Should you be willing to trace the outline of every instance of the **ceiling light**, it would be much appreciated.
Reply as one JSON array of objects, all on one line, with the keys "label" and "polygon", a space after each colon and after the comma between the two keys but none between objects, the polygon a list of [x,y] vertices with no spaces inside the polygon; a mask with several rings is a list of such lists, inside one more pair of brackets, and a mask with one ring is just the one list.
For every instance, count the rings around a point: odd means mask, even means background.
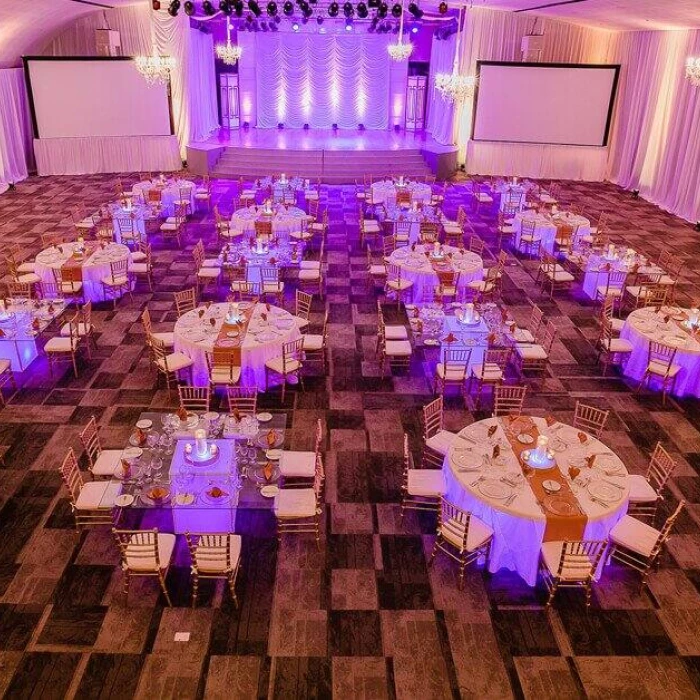
[{"label": "ceiling light", "polygon": [[268,3],[267,8],[267,14],[272,17],[276,16],[278,12],[278,8],[276,3],[272,0]]},{"label": "ceiling light", "polygon": [[211,16],[215,14],[216,10],[211,0],[205,0],[202,4],[202,9],[206,15]]},{"label": "ceiling light", "polygon": [[330,17],[335,17],[338,15],[339,11],[339,3],[334,0],[335,1],[331,2],[328,8],[328,13]]},{"label": "ceiling light", "polygon": [[421,10],[415,2],[411,2],[408,6],[408,11],[412,14],[415,19],[421,19],[424,14],[423,10]]},{"label": "ceiling light", "polygon": [[184,4],[184,11],[186,15],[191,16],[193,15],[195,11],[195,7],[194,2],[190,1],[192,0],[187,0]]}]

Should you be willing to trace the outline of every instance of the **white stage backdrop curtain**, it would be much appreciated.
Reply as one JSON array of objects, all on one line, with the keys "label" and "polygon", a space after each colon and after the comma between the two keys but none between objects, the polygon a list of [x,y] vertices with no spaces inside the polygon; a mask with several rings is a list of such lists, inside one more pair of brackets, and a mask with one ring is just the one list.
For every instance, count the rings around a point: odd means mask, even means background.
[{"label": "white stage backdrop curtain", "polygon": [[257,126],[261,128],[275,128],[280,121],[290,128],[301,128],[306,122],[313,128],[330,128],[334,122],[341,128],[355,128],[361,122],[369,129],[386,129],[389,125],[389,63],[386,37],[368,34],[330,35],[279,32],[265,35],[263,40],[257,41],[255,55],[247,58],[256,63]]},{"label": "white stage backdrop curtain", "polygon": [[623,63],[620,97],[614,126],[609,165],[609,178],[624,188],[639,189],[641,196],[694,223],[700,218],[700,89],[693,87],[684,75],[684,63],[688,55],[700,55],[700,30],[693,31],[635,32],[620,33],[610,51],[610,61]]},{"label": "white stage backdrop curtain", "polygon": [[23,69],[0,69],[0,140],[0,192],[9,184],[25,179],[28,175],[28,167],[33,166],[32,147],[32,131]]},{"label": "white stage backdrop curtain", "polygon": [[[532,16],[481,8],[471,8],[466,11],[466,23],[461,45],[460,70],[463,74],[475,75],[477,60],[521,61],[521,38],[532,30]],[[615,33],[538,17],[538,32],[544,32],[545,40],[541,62],[590,63],[606,63],[610,44]],[[469,99],[456,109],[454,138],[459,148],[459,160],[465,160],[471,132],[473,100]],[[525,175],[521,168],[531,167],[536,160],[531,152],[522,151],[523,161],[505,152],[512,144],[501,144],[502,155],[494,163],[509,157],[514,169],[505,173],[481,173],[486,174]],[[596,173],[591,172],[590,154],[586,153],[584,157],[587,162],[573,168],[596,176],[589,179],[604,179],[605,168]],[[583,152],[573,147],[561,154],[571,162],[581,158]],[[542,145],[540,161],[543,165],[552,162],[546,153],[548,147]],[[548,170],[529,175],[547,178],[557,176]],[[467,159],[467,169],[474,172],[470,164]],[[518,107],[514,105],[514,116]]]},{"label": "white stage backdrop curtain", "polygon": [[212,35],[203,33],[197,30],[190,29],[190,45],[188,87],[187,99],[189,104],[190,118],[190,130],[188,143],[205,139],[211,134],[212,130],[219,126],[213,40]]},{"label": "white stage backdrop curtain", "polygon": [[428,92],[428,111],[426,129],[439,144],[450,145],[454,143],[454,116],[455,112],[453,103],[444,100],[440,93],[435,87],[435,74],[440,73],[451,73],[453,66],[456,47],[456,38],[455,34],[446,40],[439,40],[433,39],[431,48],[430,69]]}]

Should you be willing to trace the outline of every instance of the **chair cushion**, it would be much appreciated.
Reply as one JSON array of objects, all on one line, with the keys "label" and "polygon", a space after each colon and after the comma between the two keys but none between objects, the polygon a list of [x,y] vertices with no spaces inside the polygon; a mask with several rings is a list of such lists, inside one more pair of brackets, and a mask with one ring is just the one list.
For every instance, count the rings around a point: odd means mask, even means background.
[{"label": "chair cushion", "polygon": [[669,368],[668,363],[657,360],[651,360],[648,365],[647,370],[649,373],[659,376],[664,376],[675,377],[681,370],[681,365],[672,364]]},{"label": "chair cushion", "polygon": [[282,475],[288,477],[302,477],[313,478],[315,474],[316,464],[316,456],[314,452],[310,451],[288,451],[284,450],[279,461],[279,467]]},{"label": "chair cushion", "polygon": [[127,276],[118,276],[114,278],[110,276],[102,279],[102,283],[107,286],[114,287],[118,287],[130,284]]},{"label": "chair cushion", "polygon": [[385,355],[392,357],[410,357],[412,354],[412,348],[411,343],[407,340],[387,340],[385,344]]},{"label": "chair cushion", "polygon": [[436,366],[436,372],[439,378],[448,381],[463,381],[466,376],[466,369],[452,365],[446,369],[445,363],[438,363]]},{"label": "chair cushion", "polygon": [[320,270],[320,261],[315,261],[311,260],[309,261],[300,261],[300,270]]},{"label": "chair cushion", "polygon": [[[92,323],[87,326],[82,322],[77,324],[76,329],[79,337],[83,337],[94,329]],[[60,335],[63,337],[70,337],[70,324],[64,324],[60,330]]]},{"label": "chair cushion", "polygon": [[407,330],[404,326],[400,325],[393,325],[389,326],[384,326],[386,340],[408,340],[408,334]]},{"label": "chair cushion", "polygon": [[219,277],[220,273],[220,268],[216,267],[201,267],[197,272],[197,277],[201,278],[214,279]]},{"label": "chair cushion", "polygon": [[402,291],[410,288],[413,286],[413,282],[409,280],[401,279],[389,279],[386,284],[389,288],[396,291]]},{"label": "chair cushion", "polygon": [[[189,357],[179,352],[168,354],[166,357],[168,371],[173,372],[192,366],[193,362]],[[163,359],[157,359],[157,366],[164,372],[166,363]]]},{"label": "chair cushion", "polygon": [[171,223],[165,222],[167,223],[163,223],[160,227],[160,230],[166,232],[174,232],[178,230],[179,226],[175,223]]},{"label": "chair cushion", "polygon": [[323,335],[308,334],[303,336],[304,341],[303,345],[303,349],[307,351],[320,351],[323,347]]},{"label": "chair cushion", "polygon": [[115,470],[119,466],[122,454],[122,450],[102,450],[97,458],[91,470],[94,475],[99,476],[114,476]]},{"label": "chair cushion", "polygon": [[71,342],[71,337],[54,337],[47,342],[44,349],[48,353],[54,352],[59,353],[68,353],[73,351],[74,347]]},{"label": "chair cushion", "polygon": [[544,274],[551,280],[555,282],[574,282],[574,276],[557,265],[553,270],[549,267],[543,270]]},{"label": "chair cushion", "polygon": [[236,384],[240,380],[241,372],[241,368],[234,366],[232,367],[213,367],[210,373],[210,382],[213,384]]},{"label": "chair cushion", "polygon": [[308,319],[303,318],[299,316],[294,316],[295,321],[299,329],[303,329],[309,325],[309,323]]},{"label": "chair cushion", "polygon": [[481,364],[475,364],[471,366],[472,375],[487,382],[498,382],[503,380],[503,372],[499,366],[494,363],[487,363],[485,367]]},{"label": "chair cushion", "polygon": [[196,551],[196,568],[199,573],[220,574],[228,573],[236,569],[240,560],[241,548],[242,540],[240,535],[234,534],[228,535],[228,545],[230,552],[230,568],[227,567],[227,552],[225,547],[221,547],[207,546],[205,536],[200,542]]},{"label": "chair cushion", "polygon": [[129,267],[130,272],[137,274],[150,274],[152,267],[148,265],[149,264],[145,263],[131,263]]},{"label": "chair cushion", "polygon": [[22,274],[17,277],[18,282],[25,284],[38,284],[42,279],[36,274],[31,272],[26,274]]},{"label": "chair cushion", "polygon": [[438,286],[434,287],[434,293],[439,295],[446,296],[455,296],[457,293],[457,288],[454,286],[446,285],[442,287]]},{"label": "chair cushion", "polygon": [[[557,576],[561,557],[562,548],[564,541],[550,541],[543,544],[541,548],[541,554],[543,562],[553,576]],[[586,579],[587,573],[582,566],[576,566],[574,567],[569,564],[564,566],[561,576],[561,580],[572,581],[581,581]]]},{"label": "chair cushion", "polygon": [[114,499],[121,493],[121,482],[105,481],[93,481],[84,483],[76,502],[75,506],[77,510],[87,510],[110,509],[115,506]]},{"label": "chair cushion", "polygon": [[312,238],[312,234],[307,231],[294,231],[289,234],[292,239],[299,240],[308,240]]},{"label": "chair cushion", "polygon": [[273,293],[283,292],[284,288],[284,283],[280,282],[265,282],[263,285],[263,292],[268,293]]},{"label": "chair cushion", "polygon": [[[285,370],[284,368],[282,355],[281,356],[268,360],[265,364],[267,368],[280,374],[283,374]],[[295,372],[301,368],[301,363],[297,360],[289,360],[286,364],[286,373],[291,373]]]},{"label": "chair cushion", "polygon": [[202,266],[206,268],[220,268],[221,266],[221,262],[217,259],[205,259]]},{"label": "chair cushion", "polygon": [[366,232],[374,232],[379,233],[381,229],[378,222],[374,220],[366,219],[362,225],[362,229]]},{"label": "chair cushion", "polygon": [[613,338],[608,341],[607,339],[602,339],[601,344],[605,350],[611,353],[631,353],[633,350],[633,346],[631,342],[627,340],[619,338]]},{"label": "chair cushion", "polygon": [[312,517],[316,515],[316,498],[314,490],[310,488],[299,489],[294,487],[293,489],[283,489],[275,496],[274,509],[276,516],[280,518],[301,518]]},{"label": "chair cushion", "polygon": [[17,266],[17,272],[22,273],[31,273],[35,272],[35,262],[23,262]]},{"label": "chair cushion", "polygon": [[609,288],[604,285],[599,285],[596,289],[598,295],[602,297],[606,297],[604,296],[619,298],[622,294],[622,288]]},{"label": "chair cushion", "polygon": [[320,269],[299,269],[298,279],[306,281],[318,281],[320,278]]},{"label": "chair cushion", "polygon": [[[487,543],[493,537],[494,531],[476,516],[471,515],[470,519],[466,545],[466,551],[471,552]],[[461,550],[464,535],[464,525],[453,518],[442,524],[440,532],[449,543]]]},{"label": "chair cushion", "polygon": [[136,251],[131,254],[131,258],[133,263],[140,263],[146,260],[147,257],[145,253],[140,251]]},{"label": "chair cushion", "polygon": [[408,494],[412,496],[435,497],[442,495],[446,492],[446,488],[445,479],[442,471],[437,469],[408,469]]},{"label": "chair cushion", "polygon": [[535,344],[528,345],[524,344],[516,344],[516,351],[521,358],[525,360],[545,360],[548,358],[548,354],[542,346]]},{"label": "chair cushion", "polygon": [[515,341],[521,343],[533,343],[535,339],[533,335],[530,331],[526,329],[516,328],[514,335]]},{"label": "chair cushion", "polygon": [[426,446],[442,455],[446,455],[456,438],[456,434],[445,430],[441,430],[425,441]]},{"label": "chair cushion", "polygon": [[[156,571],[157,567],[155,557],[133,556],[130,551],[135,553],[142,548],[139,546],[133,545],[129,544],[126,548],[126,568],[135,571]],[[157,536],[159,564],[161,569],[165,569],[169,566],[174,550],[176,542],[176,535],[168,533],[158,533]]]},{"label": "chair cushion", "polygon": [[371,276],[387,276],[387,270],[385,265],[377,264],[372,264],[369,269]]},{"label": "chair cushion", "polygon": [[626,514],[613,528],[609,534],[609,538],[614,544],[618,544],[646,557],[650,556],[659,536],[660,532],[654,528]]},{"label": "chair cushion", "polygon": [[483,192],[480,192],[475,194],[476,199],[480,202],[483,203],[489,203],[493,202],[493,198],[488,194]]},{"label": "chair cushion", "polygon": [[629,495],[629,501],[632,503],[651,503],[658,500],[658,495],[654,489],[644,476],[638,475],[628,475]]}]

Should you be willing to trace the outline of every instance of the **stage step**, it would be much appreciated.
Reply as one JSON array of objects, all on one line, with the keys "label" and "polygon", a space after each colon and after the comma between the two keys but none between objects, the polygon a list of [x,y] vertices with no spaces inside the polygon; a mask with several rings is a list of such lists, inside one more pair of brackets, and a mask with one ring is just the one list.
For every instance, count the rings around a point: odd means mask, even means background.
[{"label": "stage step", "polygon": [[307,178],[318,179],[331,184],[352,184],[357,179],[361,179],[365,174],[377,177],[401,174],[414,177],[427,175],[431,172],[418,149],[387,149],[366,151],[316,150],[284,150],[226,147],[211,174],[216,177],[234,178],[239,177],[246,179],[262,177],[279,172],[285,172]]}]

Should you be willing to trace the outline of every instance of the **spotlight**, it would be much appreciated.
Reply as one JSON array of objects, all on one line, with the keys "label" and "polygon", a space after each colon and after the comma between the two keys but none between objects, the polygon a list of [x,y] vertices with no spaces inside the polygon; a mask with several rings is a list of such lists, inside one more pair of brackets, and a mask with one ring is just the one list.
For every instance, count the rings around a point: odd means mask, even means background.
[{"label": "spotlight", "polygon": [[308,17],[304,16],[301,21],[303,25],[307,25],[308,23]]},{"label": "spotlight", "polygon": [[152,7],[153,11],[159,11],[161,8],[161,4],[160,0],[152,0]]},{"label": "spotlight", "polygon": [[352,21],[349,17],[347,20],[346,18],[345,31],[349,32],[353,31],[353,28]]},{"label": "spotlight", "polygon": [[281,122],[279,122],[277,126],[278,129],[284,129],[284,124]]},{"label": "spotlight", "polygon": [[373,22],[371,22],[367,29],[368,34],[369,33],[373,33],[376,29],[376,24]]},{"label": "spotlight", "polygon": [[318,25],[322,25],[324,21],[324,18],[321,16],[317,16],[317,18],[316,20]]},{"label": "spotlight", "polygon": [[245,130],[249,129],[250,124],[249,123],[248,121],[244,121],[243,123],[243,127]]},{"label": "spotlight", "polygon": [[418,26],[412,26],[410,31],[411,31],[412,34],[417,34],[419,30]]},{"label": "spotlight", "polygon": [[286,16],[290,16],[293,14],[294,10],[294,6],[291,0],[286,0],[283,6],[283,11]]},{"label": "spotlight", "polygon": [[397,3],[395,3],[392,7],[391,12],[393,17],[398,18],[400,18],[402,13],[402,8],[401,4]]},{"label": "spotlight", "polygon": [[359,123],[361,124],[358,124],[358,130],[360,131],[364,131],[365,129],[365,127],[363,123]]},{"label": "spotlight", "polygon": [[169,13],[172,17],[176,17],[180,8],[181,2],[180,4],[180,0],[172,0],[172,1],[169,6],[168,11],[168,15]]},{"label": "spotlight", "polygon": [[276,16],[278,12],[278,8],[276,3],[274,1],[270,1],[267,6],[267,14],[272,17]]},{"label": "spotlight", "polygon": [[357,6],[357,11],[358,17],[362,18],[363,19],[367,18],[368,14],[369,14],[367,6],[364,2],[360,2]]},{"label": "spotlight", "polygon": [[266,31],[268,31],[268,26],[267,22],[263,21],[262,21],[260,25],[261,30],[265,32]]},{"label": "spotlight", "polygon": [[292,29],[294,32],[298,32],[299,30],[299,26],[298,22],[295,21],[292,25]]},{"label": "spotlight", "polygon": [[695,231],[696,231],[700,232],[700,221],[697,221],[695,227]]},{"label": "spotlight", "polygon": [[387,3],[383,2],[381,2],[377,10],[377,16],[381,19],[385,18],[387,15],[388,11],[388,7]]},{"label": "spotlight", "polygon": [[192,0],[187,0],[184,4],[184,11],[186,15],[191,16],[193,15],[195,11],[195,7],[194,2],[190,1]]},{"label": "spotlight", "polygon": [[330,4],[328,8],[328,13],[330,17],[335,17],[338,15],[339,11],[339,3],[334,0]]},{"label": "spotlight", "polygon": [[205,14],[211,16],[215,14],[216,10],[211,0],[205,0],[202,4],[202,8]]},{"label": "spotlight", "polygon": [[255,16],[255,17],[259,17],[262,13],[262,11],[257,1],[255,0],[249,0],[248,2],[248,6]]},{"label": "spotlight", "polygon": [[348,1],[344,3],[343,8],[343,12],[346,18],[348,18],[352,16],[354,12],[354,9],[352,3]]},{"label": "spotlight", "polygon": [[234,11],[237,17],[242,17],[244,10],[244,6],[241,0],[236,1],[233,6],[234,7]]},{"label": "spotlight", "polygon": [[313,11],[311,7],[306,3],[304,3],[304,7],[302,7],[302,12],[304,19],[308,20],[308,19],[313,13]]},{"label": "spotlight", "polygon": [[632,195],[634,199],[638,199],[639,197],[640,192],[637,188],[632,191]]},{"label": "spotlight", "polygon": [[424,14],[423,10],[421,10],[415,2],[411,2],[408,6],[408,10],[415,19],[421,19]]},{"label": "spotlight", "polygon": [[381,0],[368,0],[367,4],[369,8],[375,9],[379,7],[380,1]]},{"label": "spotlight", "polygon": [[275,15],[274,21],[275,25],[279,25],[281,21],[281,19],[278,14],[276,17]]},{"label": "spotlight", "polygon": [[394,130],[395,132],[399,132],[400,130],[400,124],[398,123],[397,122],[394,126]]},{"label": "spotlight", "polygon": [[446,2],[443,1],[439,3],[438,10],[441,15],[442,15],[446,14],[448,10],[448,6]]}]

